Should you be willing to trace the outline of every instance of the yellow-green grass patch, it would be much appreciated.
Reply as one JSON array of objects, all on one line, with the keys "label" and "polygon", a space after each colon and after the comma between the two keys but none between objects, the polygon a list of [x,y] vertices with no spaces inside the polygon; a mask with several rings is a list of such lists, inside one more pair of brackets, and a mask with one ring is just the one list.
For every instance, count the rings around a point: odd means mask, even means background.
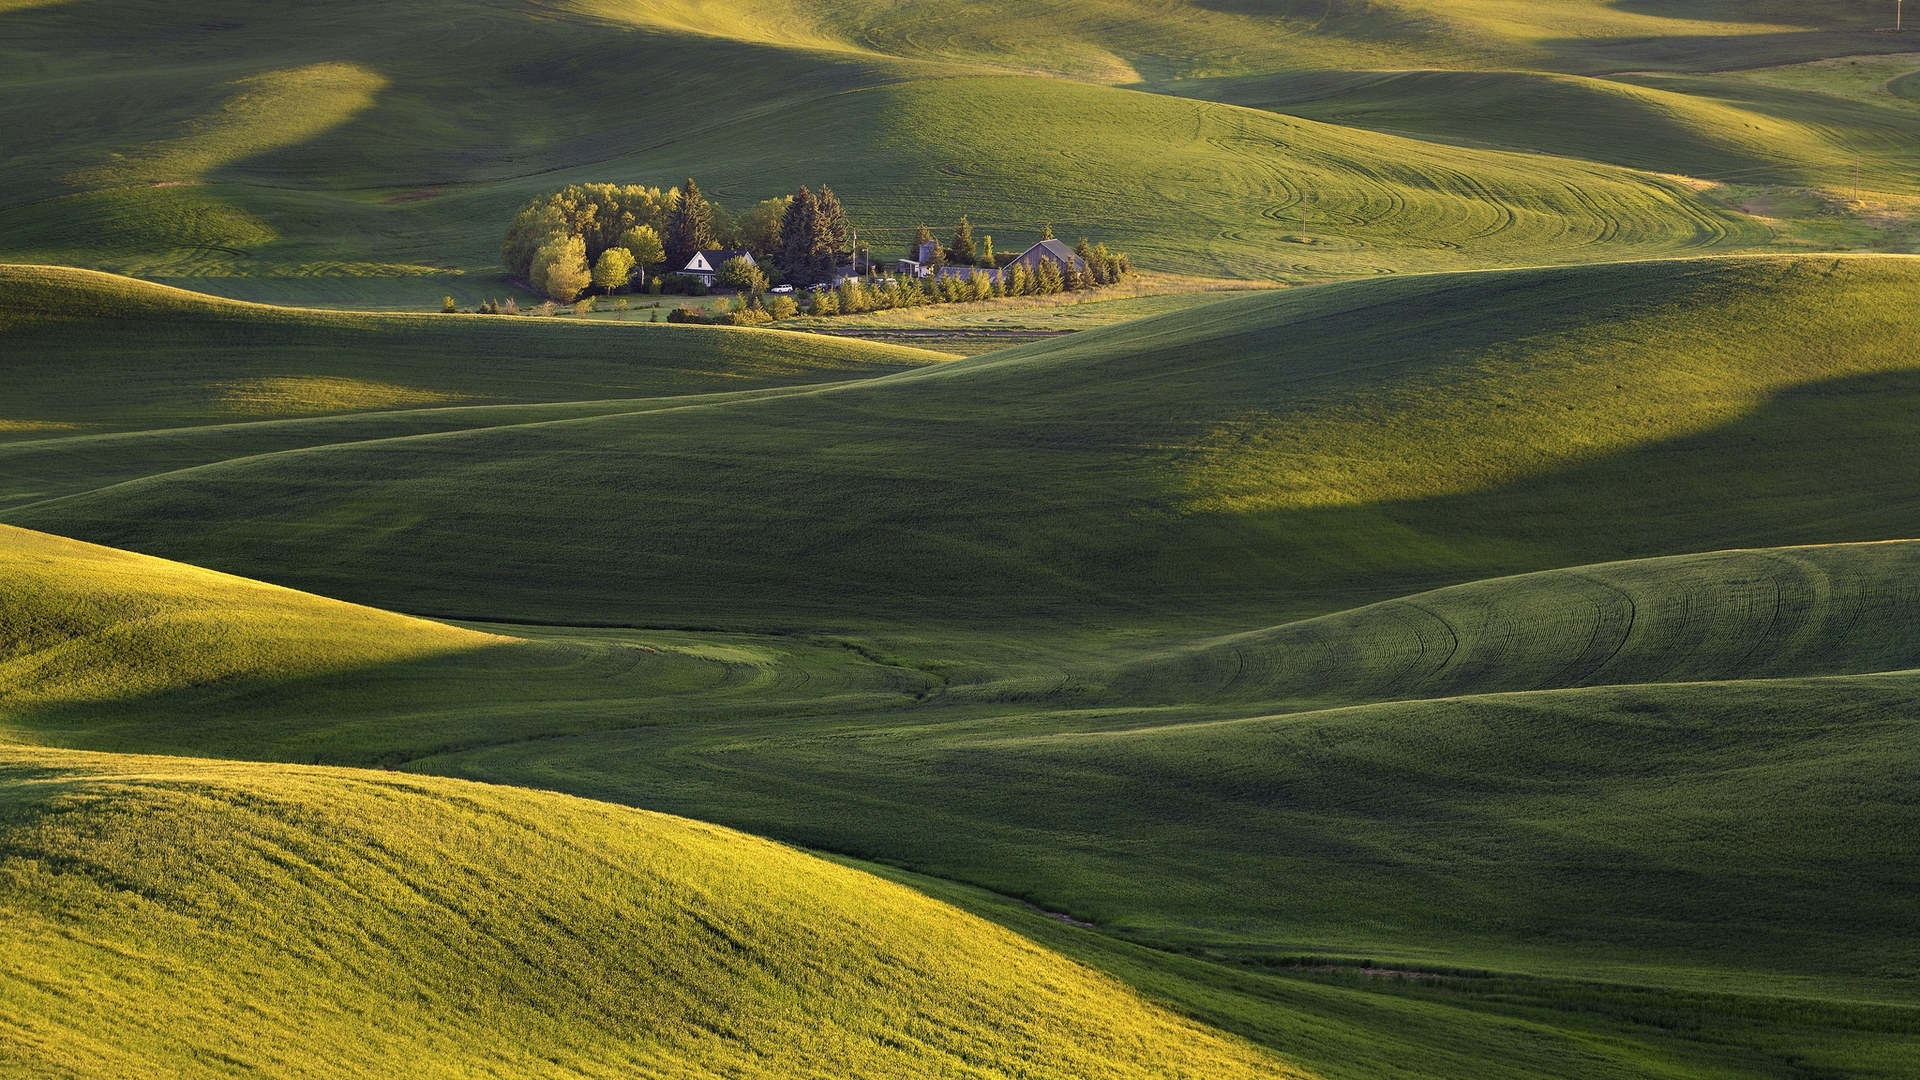
[{"label": "yellow-green grass patch", "polygon": [[1272,1056],[1154,1006],[1120,984],[997,927],[895,884],[736,832],[671,817],[526,790],[364,772],[12,749],[0,750],[0,869],[0,1067],[86,1079],[230,1075],[365,1077],[511,1075],[714,1077],[1191,1078],[1305,1076]]}]

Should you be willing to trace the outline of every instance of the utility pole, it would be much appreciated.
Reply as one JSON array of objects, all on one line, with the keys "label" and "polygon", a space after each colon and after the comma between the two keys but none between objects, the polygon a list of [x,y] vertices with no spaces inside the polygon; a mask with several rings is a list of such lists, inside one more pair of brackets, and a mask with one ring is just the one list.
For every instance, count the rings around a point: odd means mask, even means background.
[{"label": "utility pole", "polygon": [[1903,32],[1903,0],[1896,0],[1896,32]]}]

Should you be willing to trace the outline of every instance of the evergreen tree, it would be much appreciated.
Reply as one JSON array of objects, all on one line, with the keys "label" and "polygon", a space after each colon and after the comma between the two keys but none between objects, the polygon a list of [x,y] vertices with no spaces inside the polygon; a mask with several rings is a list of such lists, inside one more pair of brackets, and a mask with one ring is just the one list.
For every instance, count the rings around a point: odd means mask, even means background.
[{"label": "evergreen tree", "polygon": [[1036,292],[1043,295],[1059,293],[1065,287],[1059,265],[1053,258],[1042,258],[1039,263]]},{"label": "evergreen tree", "polygon": [[820,200],[803,185],[789,204],[781,229],[782,239],[780,255],[777,264],[787,280],[796,284],[809,284],[829,280],[837,264],[837,256],[833,247],[828,223],[823,213]]},{"label": "evergreen tree", "polygon": [[840,256],[848,251],[849,226],[842,205],[830,188],[823,185],[818,197],[818,212],[822,221],[826,250],[833,258],[830,269],[837,268]]},{"label": "evergreen tree", "polygon": [[716,248],[710,208],[693,179],[689,178],[672,213],[665,245],[670,270],[684,265],[694,252]]},{"label": "evergreen tree", "polygon": [[983,239],[980,265],[990,268],[994,268],[996,264],[992,235],[985,235]]},{"label": "evergreen tree", "polygon": [[971,266],[975,264],[977,254],[973,240],[971,226],[967,216],[963,215],[960,221],[948,254],[950,264],[958,266]]},{"label": "evergreen tree", "polygon": [[1043,226],[1043,230],[1040,240],[1047,240],[1056,239],[1050,223]]}]

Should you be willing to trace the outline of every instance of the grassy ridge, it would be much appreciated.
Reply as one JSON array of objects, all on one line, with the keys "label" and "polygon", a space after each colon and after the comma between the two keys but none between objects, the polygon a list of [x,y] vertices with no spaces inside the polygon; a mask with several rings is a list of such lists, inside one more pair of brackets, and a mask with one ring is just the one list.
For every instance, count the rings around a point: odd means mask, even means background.
[{"label": "grassy ridge", "polygon": [[1587,562],[1728,547],[1894,538],[1915,532],[1910,491],[1913,305],[1920,267],[1913,259],[1824,257],[1669,262],[1359,283],[1247,297],[930,369],[761,400],[356,444],[210,464],[8,511],[6,520],[406,610],[516,620],[749,627],[958,624],[1017,613],[1067,624],[1185,622],[1236,631],[1465,580]]},{"label": "grassy ridge", "polygon": [[[1405,1075],[1388,1047],[1431,1047],[1418,1076],[1773,1075],[1781,1054],[1864,1076],[1897,1076],[1915,1028],[1909,1002],[1914,883],[1900,852],[1911,831],[1915,700],[1911,674],[1678,683],[1458,697],[1259,715],[1197,677],[1182,701],[1020,685],[950,686],[843,648],[670,632],[552,630],[531,643],[239,685],[136,688],[131,698],[3,703],[13,737],[95,747],[387,763],[685,811],[791,840],[919,868],[1100,922],[1103,937],[1063,941],[1088,960],[1330,1076]],[[1800,627],[1846,625],[1821,658],[1776,651],[1772,671],[1899,664],[1915,650],[1911,593],[1874,587],[1903,577],[1912,544],[1734,554],[1507,579],[1406,602],[1453,617],[1468,657],[1452,675],[1412,689],[1446,694],[1510,677],[1488,658],[1513,641],[1546,658],[1589,645],[1594,627],[1564,616],[1571,584],[1614,581],[1650,612],[1697,606],[1701,584],[1731,576],[1827,585]],[[1692,632],[1654,634],[1621,650],[1647,679],[1724,672],[1745,642],[1713,632],[1749,615],[1738,601],[1696,614]],[[328,843],[352,836],[355,795],[312,773],[165,763],[168,792],[189,788],[196,806],[231,799],[195,786],[217,770],[246,780],[249,814],[309,782],[326,793]],[[1301,954],[1532,973],[1397,987],[1351,973],[1296,970]],[[1389,663],[1373,609],[1320,620],[1329,648]],[[7,538],[60,564],[82,546],[14,532]],[[1305,697],[1355,696],[1351,678],[1332,668]],[[138,1046],[152,1034],[125,1018],[102,1042]],[[133,817],[170,829],[174,811],[161,802]],[[1032,933],[1024,918],[975,899],[975,907]],[[577,838],[583,827],[563,813],[543,826]],[[222,837],[231,823],[201,819],[192,835]],[[379,820],[420,820],[387,798]],[[91,759],[87,766],[124,775],[126,759]],[[82,759],[31,762],[40,778]],[[569,927],[598,914],[573,908],[554,917]],[[1510,648],[1499,657],[1524,675],[1528,660]],[[497,845],[497,816],[472,831]],[[1476,603],[1505,616],[1470,625]],[[39,832],[8,848],[44,850]],[[68,957],[62,970],[100,971]],[[412,1036],[390,1031],[396,1054]]]},{"label": "grassy ridge", "polygon": [[275,684],[505,645],[506,639],[398,616],[178,564],[0,526],[0,697],[13,709],[137,699],[195,686]]},{"label": "grassy ridge", "polygon": [[[1671,184],[1608,166],[1454,149],[1151,94],[1047,78],[984,76],[982,68],[887,53],[911,25],[968,15],[919,5],[878,15],[894,29],[805,32],[756,32],[796,23],[778,12],[737,20],[708,6],[668,5],[593,12],[508,2],[470,5],[451,17],[420,0],[350,17],[321,9],[267,9],[248,20],[191,21],[130,0],[90,0],[8,13],[14,109],[0,112],[18,142],[17,163],[0,182],[0,254],[14,261],[76,263],[261,297],[376,299],[345,280],[387,279],[387,294],[427,306],[444,290],[471,301],[496,284],[495,252],[502,225],[527,198],[572,179],[673,183],[694,172],[734,205],[824,180],[843,195],[881,251],[904,245],[918,221],[948,221],[964,210],[1009,249],[1052,222],[1065,234],[1098,233],[1160,269],[1292,278],[1605,258],[1766,243],[1768,232]],[[1161,24],[1186,26],[1221,50],[1245,51],[1244,29],[1271,19],[1181,6],[1131,26],[1165,45]],[[1281,18],[1263,71],[1313,36]],[[1385,30],[1395,19],[1354,15],[1327,40],[1355,41],[1362,28]],[[1118,55],[1039,36],[1059,59]],[[1070,5],[1048,5],[1022,18],[1077,21]],[[1310,220],[1303,229],[1294,210],[1304,192]]]},{"label": "grassy ridge", "polygon": [[1532,72],[1407,71],[1352,74],[1333,79],[1302,76],[1221,81],[1211,93],[1219,99],[1345,125],[1465,144],[1515,147],[1705,179],[1747,183],[1852,184],[1855,153],[1865,152],[1862,180],[1871,190],[1913,193],[1910,145],[1920,114],[1899,106],[1891,92],[1856,103],[1810,89],[1796,93],[1686,76],[1593,78]]},{"label": "grassy ridge", "polygon": [[1738,551],[1634,561],[1477,582],[1233,637],[1131,665],[1115,681],[1124,699],[1187,701],[1371,701],[1622,684],[1700,682],[1895,671],[1920,666],[1920,593],[1913,584],[1920,543],[1900,543]]},{"label": "grassy ridge", "polygon": [[764,1076],[1206,1077],[1300,1075],[1271,1058],[1148,1005],[1119,985],[1002,930],[898,886],[716,827],[545,794],[375,774],[7,749],[0,757],[0,832],[3,836],[0,1069],[64,1076],[389,1075]]},{"label": "grassy ridge", "polygon": [[[194,293],[88,271],[52,267],[0,266],[0,332],[10,393],[0,440],[303,416],[455,405],[631,399],[815,382],[881,373],[941,361],[940,354],[872,343],[799,336],[745,335],[718,328],[636,327],[477,316],[404,316],[301,311],[216,300]],[[113,379],[100,379],[103,363],[113,366]]]}]

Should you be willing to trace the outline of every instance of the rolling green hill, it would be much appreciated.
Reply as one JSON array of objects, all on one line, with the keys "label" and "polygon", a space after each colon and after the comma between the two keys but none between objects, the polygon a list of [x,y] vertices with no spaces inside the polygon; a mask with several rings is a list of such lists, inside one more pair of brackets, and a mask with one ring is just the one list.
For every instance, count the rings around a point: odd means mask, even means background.
[{"label": "rolling green hill", "polygon": [[239,303],[101,273],[57,267],[0,266],[0,338],[9,393],[0,422],[0,441],[434,407],[444,422],[465,411],[468,424],[487,413],[448,406],[657,398],[861,377],[941,361],[941,354],[870,343],[796,335],[747,335],[720,328],[615,326],[561,318],[542,320],[470,315],[386,315],[304,311]]},{"label": "rolling green hill", "polygon": [[63,1077],[283,1076],[1026,1077],[1303,1076],[1273,1058],[1154,1007],[1120,985],[1003,930],[891,883],[721,828],[558,796],[447,781],[327,770],[7,749],[1,752],[0,923],[0,1072]]},{"label": "rolling green hill", "polygon": [[[59,693],[0,697],[15,742],[362,763],[374,761],[675,810],[939,875],[913,882],[1049,942],[1325,1076],[1405,1075],[1398,1054],[1420,1055],[1422,1076],[1768,1075],[1781,1054],[1852,1075],[1892,1077],[1920,1034],[1911,999],[1913,883],[1902,845],[1912,829],[1914,678],[1896,670],[1920,653],[1908,543],[1667,558],[1486,582],[1242,638],[1240,653],[1281,658],[1289,636],[1351,661],[1223,689],[1213,643],[1172,662],[1152,649],[1118,672],[1085,655],[1057,670],[1053,683],[938,681],[831,643],[645,631],[504,630],[533,639],[511,645],[161,562],[9,530],[6,638],[42,626],[28,661],[77,649],[97,654]],[[373,891],[353,851],[387,851],[383,872],[434,865],[407,846],[456,836],[516,867],[546,864],[517,837],[567,836],[567,859],[611,857],[579,819],[622,812],[494,788],[497,807],[466,822],[481,795],[350,774],[13,750],[9,852],[143,888],[124,851],[183,845],[193,881],[245,880],[263,920],[281,905],[331,912],[374,935],[386,916],[351,904]],[[133,977],[106,949],[159,935],[144,919],[203,915],[165,890],[130,911],[13,875],[15,910],[46,912],[50,895],[94,914],[79,938],[16,940],[8,959],[112,984]],[[332,670],[258,663],[238,678],[140,682],[173,658],[302,656],[330,620],[335,635],[384,643],[413,632],[448,636],[452,649]],[[241,1048],[220,1007],[168,1032],[150,979],[59,1045],[175,1057],[197,1038]],[[398,1056],[425,1044],[448,1063],[504,1054],[430,994],[387,1020],[378,1044]],[[1355,676],[1410,667],[1403,636],[1379,632],[1398,613],[1456,637],[1458,662],[1421,681]],[[1592,599],[1608,589],[1641,612],[1607,672],[1565,675],[1606,630]],[[228,869],[269,840],[348,895]],[[191,597],[193,624],[230,632],[135,639],[150,594]],[[716,871],[776,911],[824,886],[781,865],[773,894],[747,869]],[[407,962],[460,985],[502,976],[486,953],[445,950]],[[173,992],[226,1003],[238,993],[191,953],[165,967]],[[125,600],[78,627],[45,616],[62,611],[109,565]],[[602,907],[628,902],[604,887],[536,924],[604,938]],[[570,967],[535,934],[531,962],[592,986],[637,978],[631,949],[616,970]],[[1359,956],[1460,976],[1399,986],[1337,965]],[[573,1054],[573,1066],[637,1054],[661,1068],[679,1052],[673,1039]],[[260,961],[272,978],[245,991],[275,1019],[300,968]],[[244,630],[263,595],[301,614],[264,645]],[[1100,924],[1098,932],[1060,928],[954,879]],[[54,1020],[31,980],[14,987],[36,1047]],[[718,1047],[749,1046],[787,1021],[755,1011],[755,1023],[724,1028]],[[505,1003],[597,1016],[594,1002],[547,998],[541,983]],[[1558,686],[1612,677],[1618,686],[1489,694],[1559,668]],[[618,1032],[687,1018],[657,1009],[596,1024]],[[517,903],[521,894],[469,866],[459,880]],[[296,925],[335,958],[348,949],[312,918]],[[431,891],[404,909],[410,925],[441,918]],[[40,790],[63,798],[57,826],[41,827]],[[821,1003],[773,995],[818,1027]],[[357,994],[358,974],[329,979],[329,990]],[[669,863],[684,875],[708,864],[682,853]],[[944,991],[968,976],[933,968]],[[706,978],[683,956],[677,980]]]},{"label": "rolling green hill", "polygon": [[1644,683],[1682,683],[1853,674],[1920,668],[1920,590],[1915,573],[1920,543],[1900,543],[1739,551],[1650,559],[1476,582],[1229,638],[1128,667],[1116,682],[1128,700],[1270,702],[1354,702]]},{"label": "rolling green hill", "polygon": [[1461,581],[1589,562],[1745,546],[1895,538],[1913,534],[1910,408],[1920,261],[1885,256],[1676,261],[1362,282],[1250,296],[914,372],[751,400],[258,454],[127,480],[127,462],[90,441],[55,463],[42,443],[23,448],[76,488],[90,467],[112,486],[13,507],[4,520],[407,611],[493,619],[740,628],[976,626],[1013,615],[1077,627],[1182,625],[1234,632]]},{"label": "rolling green hill", "polygon": [[[1471,65],[1478,34],[1431,34],[1431,12],[1285,16],[1133,3],[1121,24],[1083,5],[1030,5],[987,40],[970,42],[930,27],[977,18],[969,5],[846,6],[827,16],[689,4],[562,6],[496,1],[445,12],[422,0],[361,12],[269,5],[238,21],[213,10],[201,21],[127,0],[78,0],[5,12],[11,166],[0,179],[0,258],[93,266],[250,298],[354,306],[430,306],[444,290],[469,303],[503,288],[495,262],[499,236],[515,208],[570,180],[676,183],[692,172],[735,207],[807,183],[833,184],[881,253],[904,244],[915,225],[970,215],[1006,249],[1030,240],[1050,221],[1065,235],[1097,233],[1154,269],[1292,278],[1615,258],[1764,245],[1769,231],[1670,182],[1608,165],[1447,147],[1126,89],[1004,72],[1062,66],[1106,82],[1127,53],[1151,69],[1177,39],[1192,43],[1180,74],[1314,69],[1301,45],[1316,41],[1367,67],[1413,60],[1420,47]],[[1051,65],[1002,52],[1011,39],[1045,42]],[[1269,43],[1263,55],[1246,52],[1249,27]],[[1133,42],[1101,40],[1120,26]]]},{"label": "rolling green hill", "polygon": [[1407,71],[1352,74],[1336,79],[1301,76],[1219,81],[1211,94],[1224,100],[1340,124],[1469,145],[1521,148],[1709,180],[1756,184],[1852,184],[1855,153],[1866,154],[1862,179],[1871,191],[1914,192],[1911,145],[1920,117],[1888,91],[1881,102],[1837,100],[1831,93],[1770,91],[1734,82],[1673,75],[1603,79],[1532,72]]},{"label": "rolling green hill", "polygon": [[[1920,233],[1920,58],[1879,0],[394,0],[369,5],[169,0],[0,0],[0,989],[0,1076],[1317,1077],[1335,1080],[1914,1080],[1920,1056],[1920,501],[1920,257]],[[524,291],[496,266],[502,228],[527,200],[575,181],[677,185],[689,175],[732,210],[802,184],[834,186],[878,257],[964,214],[1004,252],[1052,229],[1102,240],[1151,271],[1136,297],[1045,324],[1092,328],[968,358],[794,332],[427,313]],[[910,312],[977,332],[1021,317],[1016,303]],[[1158,293],[1226,278],[1262,286],[1217,302]]]},{"label": "rolling green hill", "polygon": [[0,526],[0,644],[0,698],[11,708],[138,699],[190,687],[283,683],[290,680],[350,672],[507,644],[505,639],[411,619],[178,564]]}]

